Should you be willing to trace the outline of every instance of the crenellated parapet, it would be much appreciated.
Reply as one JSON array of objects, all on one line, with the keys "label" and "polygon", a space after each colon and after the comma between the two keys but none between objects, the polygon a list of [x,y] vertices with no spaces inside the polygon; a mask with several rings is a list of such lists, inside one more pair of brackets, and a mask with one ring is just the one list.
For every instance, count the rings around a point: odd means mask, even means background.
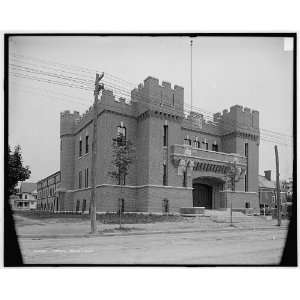
[{"label": "crenellated parapet", "polygon": [[143,83],[138,85],[138,87],[131,91],[131,97],[133,102],[137,103],[138,112],[141,113],[149,108],[154,109],[152,110],[163,108],[167,109],[170,111],[178,111],[183,113],[184,101],[184,89],[178,85],[174,85],[173,89],[170,82],[162,81],[161,85],[159,84],[159,80],[150,76],[145,79]]},{"label": "crenellated parapet", "polygon": [[98,114],[105,110],[113,113],[126,115],[127,116],[135,117],[136,113],[135,103],[132,103],[131,98],[129,101],[124,97],[119,97],[117,98],[111,90],[104,89],[97,107],[98,113]]},{"label": "crenellated parapet", "polygon": [[73,134],[76,124],[80,119],[80,115],[78,111],[74,111],[72,114],[69,110],[65,110],[67,111],[61,112],[60,117],[60,135]]},{"label": "crenellated parapet", "polygon": [[251,134],[259,136],[259,112],[255,110],[251,110],[251,109],[247,107],[243,107],[239,105],[231,106],[229,112],[226,108],[222,113],[218,112],[213,116],[214,123],[218,124],[221,129],[222,127],[222,134],[225,135],[234,132],[238,132],[247,134]]},{"label": "crenellated parapet", "polygon": [[[97,104],[97,113],[98,115],[104,111],[109,111],[115,113],[123,114],[134,117],[136,113],[135,105],[130,102],[126,101],[124,97],[117,98],[111,90],[104,89],[100,98]],[[72,113],[68,110],[61,112],[61,119],[60,132],[61,136],[68,134],[75,134],[92,122],[94,117],[93,105],[81,115],[77,110]]]},{"label": "crenellated parapet", "polygon": [[207,120],[203,115],[203,114],[197,112],[191,111],[184,119],[182,124],[182,128],[190,130],[197,131],[204,133],[216,135],[221,135],[222,131],[221,130],[215,123],[210,120]]}]

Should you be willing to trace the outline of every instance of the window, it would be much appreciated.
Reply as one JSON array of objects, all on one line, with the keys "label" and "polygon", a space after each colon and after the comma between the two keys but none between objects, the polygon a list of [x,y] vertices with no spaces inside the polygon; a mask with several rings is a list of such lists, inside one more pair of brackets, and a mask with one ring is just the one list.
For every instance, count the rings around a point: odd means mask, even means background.
[{"label": "window", "polygon": [[172,94],[172,103],[174,107],[175,105],[175,103],[174,94]]},{"label": "window", "polygon": [[85,187],[87,188],[89,183],[88,179],[89,181],[89,171],[88,167],[85,171]]},{"label": "window", "polygon": [[208,150],[208,142],[206,140],[202,142],[203,148],[203,149]]},{"label": "window", "polygon": [[168,146],[168,125],[164,125],[163,141],[163,146]]},{"label": "window", "polygon": [[246,192],[248,192],[248,181],[247,172],[244,177],[245,193]]},{"label": "window", "polygon": [[85,153],[88,153],[89,151],[89,137],[90,136],[86,135],[85,142]]},{"label": "window", "polygon": [[121,123],[121,126],[118,126],[117,133],[117,137],[116,142],[117,140],[118,145],[122,145],[126,144],[126,127],[124,127]]},{"label": "window", "polygon": [[248,157],[248,143],[245,143],[245,156]]},{"label": "window", "polygon": [[82,212],[85,212],[86,208],[86,201],[84,198],[82,205]]},{"label": "window", "polygon": [[162,205],[163,211],[163,213],[167,213],[165,214],[169,213],[169,200],[167,199],[163,199]]},{"label": "window", "polygon": [[195,137],[194,141],[193,142],[193,147],[196,148],[200,148],[200,142],[198,141],[198,137]]},{"label": "window", "polygon": [[79,143],[79,157],[83,156],[82,155],[82,140],[80,140]]},{"label": "window", "polygon": [[76,205],[76,212],[79,212],[80,208],[80,200],[77,200]]},{"label": "window", "polygon": [[27,199],[27,195],[25,193],[24,198],[25,199]]},{"label": "window", "polygon": [[82,171],[79,171],[79,177],[78,186],[80,190],[82,187]]},{"label": "window", "polygon": [[167,184],[167,168],[166,164],[163,164],[163,185],[166,186]]},{"label": "window", "polygon": [[122,137],[122,138],[126,139],[126,127],[122,126],[118,126],[118,131],[117,129],[118,135],[118,137]]},{"label": "window", "polygon": [[184,141],[184,145],[191,145],[191,140],[188,135],[186,137],[185,135]]},{"label": "window", "polygon": [[183,175],[183,187],[187,187],[187,177],[186,170],[184,170]]},{"label": "window", "polygon": [[125,175],[121,176],[123,175],[119,175],[118,184],[121,185],[121,184],[124,185],[126,184],[126,176]]},{"label": "window", "polygon": [[217,144],[213,144],[212,147],[212,151],[216,151],[217,153],[218,149],[218,145]]},{"label": "window", "polygon": [[119,200],[118,205],[119,203],[118,211],[119,215],[121,213],[124,213],[125,209],[125,200],[124,199],[120,199],[119,197]]}]

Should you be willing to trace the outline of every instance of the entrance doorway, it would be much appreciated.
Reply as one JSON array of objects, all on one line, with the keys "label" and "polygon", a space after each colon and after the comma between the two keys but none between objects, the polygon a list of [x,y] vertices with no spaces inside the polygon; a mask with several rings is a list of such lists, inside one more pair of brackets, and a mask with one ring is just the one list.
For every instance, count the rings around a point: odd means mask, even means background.
[{"label": "entrance doorway", "polygon": [[194,183],[193,186],[193,206],[196,207],[204,207],[208,209],[212,209],[212,187],[208,185],[199,183]]}]

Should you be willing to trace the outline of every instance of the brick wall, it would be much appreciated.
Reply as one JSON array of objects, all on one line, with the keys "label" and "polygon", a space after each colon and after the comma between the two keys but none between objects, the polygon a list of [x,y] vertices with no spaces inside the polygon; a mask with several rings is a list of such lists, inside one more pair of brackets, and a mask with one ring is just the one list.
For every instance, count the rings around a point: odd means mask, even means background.
[{"label": "brick wall", "polygon": [[258,209],[259,207],[259,202],[258,193],[252,192],[246,192],[238,191],[234,192],[230,191],[222,191],[224,192],[220,192],[225,196],[223,196],[228,208],[230,207],[230,203],[232,200],[232,207],[234,208],[241,209],[246,208],[246,202],[250,203],[250,207],[253,208]]}]

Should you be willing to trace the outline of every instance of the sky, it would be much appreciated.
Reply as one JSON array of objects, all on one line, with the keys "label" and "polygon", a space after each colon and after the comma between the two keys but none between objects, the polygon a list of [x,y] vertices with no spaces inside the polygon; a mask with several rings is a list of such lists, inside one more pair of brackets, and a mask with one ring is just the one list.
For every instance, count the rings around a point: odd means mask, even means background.
[{"label": "sky", "polygon": [[[9,47],[10,54],[9,85],[9,144],[13,146],[21,144],[24,164],[29,165],[32,172],[30,181],[37,181],[59,170],[60,153],[59,149],[60,141],[59,132],[60,112],[66,110],[77,110],[82,114],[93,103],[93,92],[36,81],[26,78],[15,77],[21,72],[12,66],[31,67],[52,72],[57,68],[73,72],[73,77],[88,78],[93,81],[96,70],[105,72],[105,80],[128,91],[143,81],[147,76],[151,76],[184,87],[185,103],[190,104],[191,100],[190,65],[190,37],[90,37],[11,37]],[[292,177],[293,159],[292,151],[293,91],[293,53],[289,42],[279,37],[198,37],[193,39],[193,105],[210,112],[220,112],[236,104],[260,111],[260,126],[263,130],[259,154],[259,173],[263,175],[265,170],[272,170],[272,179],[275,179],[275,165],[274,142],[269,130],[282,133],[278,146],[279,154],[281,179]]]}]

